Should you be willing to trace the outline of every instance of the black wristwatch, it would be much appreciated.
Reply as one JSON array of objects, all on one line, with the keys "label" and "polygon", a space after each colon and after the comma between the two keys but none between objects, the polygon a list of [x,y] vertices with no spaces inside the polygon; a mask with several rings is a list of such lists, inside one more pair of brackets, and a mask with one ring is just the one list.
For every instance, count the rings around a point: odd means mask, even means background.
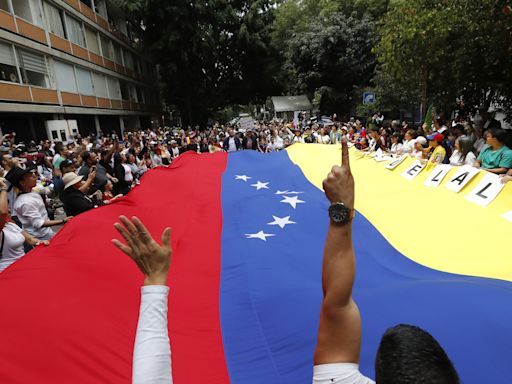
[{"label": "black wristwatch", "polygon": [[336,202],[337,203],[332,203],[328,210],[330,219],[334,224],[341,225],[351,222],[355,216],[355,210],[347,207],[344,203]]}]

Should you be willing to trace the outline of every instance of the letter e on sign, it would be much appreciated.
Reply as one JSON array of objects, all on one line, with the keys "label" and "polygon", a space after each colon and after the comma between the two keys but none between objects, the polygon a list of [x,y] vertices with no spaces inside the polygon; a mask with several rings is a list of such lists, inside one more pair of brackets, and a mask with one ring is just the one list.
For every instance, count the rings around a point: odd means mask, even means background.
[{"label": "letter e on sign", "polygon": [[417,160],[404,172],[402,173],[402,177],[406,178],[405,179],[410,181],[414,179],[424,168],[426,164],[423,164],[421,161]]},{"label": "letter e on sign", "polygon": [[504,185],[500,180],[499,176],[494,174],[488,173],[477,186],[477,187],[470,192],[466,197],[466,199],[484,207],[486,206],[495,199],[504,187]]}]

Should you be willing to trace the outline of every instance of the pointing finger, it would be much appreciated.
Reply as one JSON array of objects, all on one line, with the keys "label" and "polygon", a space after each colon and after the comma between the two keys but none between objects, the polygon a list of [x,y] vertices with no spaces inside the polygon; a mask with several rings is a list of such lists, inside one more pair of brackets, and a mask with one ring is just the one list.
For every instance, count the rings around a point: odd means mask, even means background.
[{"label": "pointing finger", "polygon": [[350,168],[349,156],[349,152],[348,145],[346,137],[342,137],[342,166]]}]

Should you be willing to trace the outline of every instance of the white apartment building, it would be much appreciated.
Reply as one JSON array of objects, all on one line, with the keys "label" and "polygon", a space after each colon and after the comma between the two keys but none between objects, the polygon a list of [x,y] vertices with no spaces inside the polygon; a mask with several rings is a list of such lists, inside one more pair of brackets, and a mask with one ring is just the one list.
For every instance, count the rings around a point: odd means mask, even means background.
[{"label": "white apartment building", "polygon": [[152,119],[160,113],[156,69],[138,53],[135,42],[131,37],[130,27],[122,12],[106,0],[0,0],[0,129],[4,134],[14,132],[20,140],[42,139],[47,138],[66,141],[70,136],[77,133],[86,134],[102,131],[107,134],[114,130],[119,133],[126,129],[149,128]]}]

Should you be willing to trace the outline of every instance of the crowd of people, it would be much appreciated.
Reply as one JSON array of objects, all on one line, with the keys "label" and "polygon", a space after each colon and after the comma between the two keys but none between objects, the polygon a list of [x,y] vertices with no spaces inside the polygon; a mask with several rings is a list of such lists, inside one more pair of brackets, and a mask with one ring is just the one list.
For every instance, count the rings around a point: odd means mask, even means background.
[{"label": "crowd of people", "polygon": [[[452,120],[433,119],[433,125],[424,124],[415,128],[406,122],[392,121],[387,123],[381,114],[376,114],[365,127],[361,120],[353,118],[346,122],[338,121],[335,115],[328,123],[302,120],[294,123],[276,120],[268,122],[256,122],[253,128],[243,130],[235,125],[214,124],[206,129],[156,128],[121,134],[77,136],[64,143],[49,141],[17,143],[15,134],[6,135],[0,141],[0,164],[3,177],[0,181],[0,209],[3,248],[0,248],[0,272],[35,245],[48,242],[55,233],[52,227],[63,225],[72,217],[99,206],[109,204],[130,191],[145,172],[154,167],[169,165],[182,154],[189,151],[200,153],[227,152],[250,150],[266,153],[282,150],[295,143],[339,144],[343,138],[361,151],[380,151],[392,156],[408,155],[426,162],[475,166],[500,175],[503,182],[512,181],[512,151],[509,146],[511,137],[508,130],[502,129],[499,122],[493,119],[477,122],[459,117]],[[55,220],[55,208],[62,205],[67,217]],[[14,233],[12,223],[16,224],[21,231]],[[9,257],[10,248],[15,249]]]}]

